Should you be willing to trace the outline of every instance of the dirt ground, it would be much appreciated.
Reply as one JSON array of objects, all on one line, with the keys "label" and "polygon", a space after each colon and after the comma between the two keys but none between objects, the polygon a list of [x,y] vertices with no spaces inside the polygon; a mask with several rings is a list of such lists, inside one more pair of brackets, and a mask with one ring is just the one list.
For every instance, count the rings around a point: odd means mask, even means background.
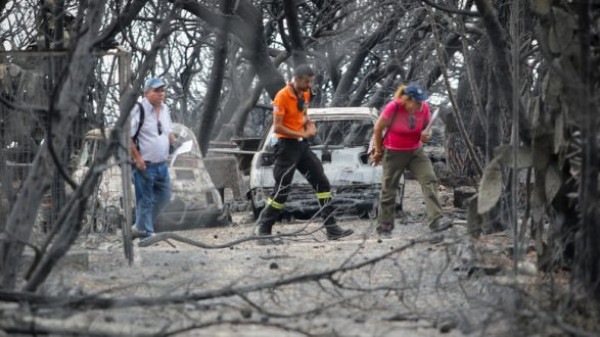
[{"label": "dirt ground", "polygon": [[[466,234],[466,223],[452,206],[452,191],[440,188],[441,199],[449,213],[454,213],[456,220],[454,227],[442,233],[432,234],[424,223],[424,206],[420,189],[415,181],[407,180],[404,204],[405,216],[397,220],[393,237],[381,239],[374,232],[375,221],[350,217],[339,220],[342,227],[355,229],[356,234],[338,241],[328,242],[317,222],[297,221],[276,225],[275,230],[285,234],[302,229],[303,235],[288,239],[281,245],[261,246],[252,241],[221,249],[203,249],[172,240],[141,248],[135,244],[133,265],[127,265],[118,235],[95,235],[82,238],[43,288],[42,293],[75,295],[97,294],[124,298],[130,296],[153,297],[204,293],[221,289],[235,289],[285,280],[297,276],[356,265],[385,254],[396,252],[378,262],[322,278],[228,296],[205,299],[178,304],[122,308],[70,313],[55,311],[50,316],[64,324],[83,324],[83,328],[115,335],[160,335],[181,330],[178,336],[301,336],[306,334],[332,336],[428,336],[499,335],[514,334],[509,323],[502,318],[504,310],[514,305],[514,296],[506,286],[515,282],[532,282],[535,278],[535,264],[526,265],[518,280],[510,277],[510,257],[507,251],[512,242],[506,232],[476,241]],[[222,244],[251,235],[254,224],[251,212],[234,213],[234,225],[180,232],[183,236],[211,245]]]}]

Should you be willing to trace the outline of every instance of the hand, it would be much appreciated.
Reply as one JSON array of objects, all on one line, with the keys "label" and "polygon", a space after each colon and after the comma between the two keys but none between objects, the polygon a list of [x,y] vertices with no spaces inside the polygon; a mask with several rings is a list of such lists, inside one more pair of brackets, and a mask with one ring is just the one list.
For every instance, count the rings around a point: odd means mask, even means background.
[{"label": "hand", "polygon": [[308,120],[306,124],[305,135],[304,139],[305,138],[309,138],[315,136],[317,132],[317,129],[315,124],[312,120]]},{"label": "hand", "polygon": [[431,131],[427,131],[429,132],[423,133],[421,135],[421,142],[425,142],[424,143],[428,142],[431,136]]},{"label": "hand", "polygon": [[375,151],[371,153],[370,158],[371,163],[375,165],[379,164],[381,161],[383,156],[382,152],[379,152]]},{"label": "hand", "polygon": [[135,164],[137,169],[141,171],[145,171],[146,169],[146,165],[143,159],[139,158],[140,159],[134,159]]}]

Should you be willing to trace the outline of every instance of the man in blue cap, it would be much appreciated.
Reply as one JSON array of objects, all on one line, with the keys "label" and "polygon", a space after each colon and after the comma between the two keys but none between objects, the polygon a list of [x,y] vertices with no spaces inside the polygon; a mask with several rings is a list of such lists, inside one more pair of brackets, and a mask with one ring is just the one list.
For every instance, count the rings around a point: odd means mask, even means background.
[{"label": "man in blue cap", "polygon": [[149,78],[143,86],[144,98],[141,103],[137,103],[131,113],[132,156],[135,164],[133,171],[136,201],[136,222],[132,229],[132,238],[139,237],[143,239],[154,236],[154,224],[158,216],[170,200],[171,194],[171,184],[166,161],[169,154],[169,147],[174,141],[174,137],[171,133],[172,122],[169,108],[164,104],[166,83],[160,78]]}]

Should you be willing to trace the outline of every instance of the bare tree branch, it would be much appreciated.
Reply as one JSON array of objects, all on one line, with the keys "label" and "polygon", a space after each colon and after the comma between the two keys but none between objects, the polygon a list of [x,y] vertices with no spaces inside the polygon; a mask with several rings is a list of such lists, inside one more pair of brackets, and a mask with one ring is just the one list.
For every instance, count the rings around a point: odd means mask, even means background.
[{"label": "bare tree branch", "polygon": [[152,306],[183,303],[204,300],[221,297],[237,296],[241,294],[275,288],[285,285],[328,279],[335,275],[366,267],[388,258],[418,244],[430,241],[432,238],[424,238],[411,240],[410,242],[393,249],[386,253],[366,260],[362,262],[338,268],[332,268],[322,271],[284,278],[274,281],[234,288],[224,288],[212,291],[207,291],[190,294],[164,296],[156,298],[152,297],[108,298],[93,295],[74,297],[65,297],[43,296],[28,292],[19,292],[0,290],[0,300],[8,302],[27,302],[36,308],[67,307],[75,309],[96,309],[123,308],[135,306]]},{"label": "bare tree branch", "polygon": [[[223,26],[218,28],[214,51],[213,63],[210,78],[210,83],[207,92],[204,107],[201,118],[201,122],[197,138],[200,144],[201,152],[204,157],[207,154],[213,127],[216,119],[218,106],[220,98],[226,69],[225,68],[228,51],[228,37],[227,30],[228,21],[226,21]],[[234,8],[234,0],[221,0],[221,9],[224,15],[232,15]]]},{"label": "bare tree branch", "polygon": [[353,83],[369,52],[388,35],[393,28],[397,25],[398,19],[397,13],[393,12],[380,24],[376,31],[359,44],[357,53],[353,57],[351,62],[343,76],[338,87],[336,89],[330,105],[333,106],[344,106],[344,102],[349,102],[349,97],[352,84]]},{"label": "bare tree branch", "polygon": [[[512,71],[509,61],[509,53],[510,49],[508,44],[506,35],[500,23],[493,7],[488,0],[475,0],[476,5],[481,15],[494,51],[494,61],[496,65],[497,73],[501,91],[506,102],[512,102],[512,90],[513,84],[511,78]],[[519,98],[519,117],[521,124],[519,131],[520,140],[527,144],[531,144],[531,128],[529,119],[526,114],[525,108],[523,102]]]},{"label": "bare tree branch", "polygon": [[121,32],[128,27],[129,27],[141,10],[146,4],[149,0],[134,0],[128,3],[118,17],[114,18],[112,21],[101,33],[97,43],[101,45],[106,43],[113,39]]},{"label": "bare tree branch", "polygon": [[[226,27],[231,27],[231,32],[240,38],[249,54],[249,60],[257,72],[270,96],[274,98],[279,89],[285,86],[285,81],[281,75],[274,66],[268,54],[268,50],[264,36],[261,12],[247,0],[240,0],[237,7],[234,12],[235,16],[226,18],[233,22]],[[209,10],[205,7],[194,1],[190,0],[176,0],[181,2],[184,9],[209,23],[214,26],[221,26],[224,17]]]},{"label": "bare tree branch", "polygon": [[[86,82],[91,69],[90,65],[93,57],[90,51],[99,27],[104,6],[101,4],[90,6],[87,18],[86,25],[74,51],[66,81],[61,90],[56,106],[58,111],[62,111],[62,118],[57,121],[56,119],[49,121],[55,124],[53,137],[56,141],[55,146],[58,152],[62,151],[66,141],[66,137],[61,137],[66,134],[79,111],[79,106],[72,102],[79,102],[84,92]],[[5,234],[10,238],[14,237],[21,241],[28,241],[34,224],[35,213],[28,210],[38,208],[44,192],[46,188],[50,183],[51,176],[46,173],[51,171],[48,167],[47,152],[42,150],[37,155],[24,186],[15,203],[8,218],[8,223]],[[14,287],[23,249],[22,245],[16,242],[5,241],[0,243],[0,272],[2,279],[2,287],[9,289]]]},{"label": "bare tree branch", "polygon": [[480,13],[466,10],[460,10],[455,8],[451,8],[446,6],[440,5],[435,3],[430,0],[420,0],[430,6],[440,10],[446,12],[454,14],[464,15],[473,17],[477,17],[481,16]]},{"label": "bare tree branch", "polygon": [[437,31],[437,27],[434,19],[434,15],[429,6],[427,6],[430,22],[434,36],[437,42],[436,45],[438,61],[442,69],[442,74],[445,82],[448,95],[452,104],[453,115],[456,121],[463,141],[466,145],[469,152],[470,158],[475,164],[475,167],[479,176],[481,176],[483,172],[483,167],[479,160],[472,143],[465,128],[464,123],[460,114],[458,111],[458,106],[454,97],[447,72],[447,68],[443,59],[443,52],[440,47],[439,37]]},{"label": "bare tree branch", "polygon": [[298,13],[296,9],[296,4],[294,0],[283,0],[283,7],[288,28],[291,45],[291,52],[293,61],[295,65],[303,64],[307,63],[306,53],[305,49],[301,30],[298,17]]},{"label": "bare tree branch", "polygon": [[[117,132],[111,135],[110,143],[98,157],[84,178],[82,183],[75,191],[59,216],[57,224],[46,240],[42,250],[45,254],[39,264],[32,266],[34,271],[24,289],[28,291],[34,291],[44,282],[59,259],[64,256],[71,247],[80,232],[83,216],[87,203],[87,199],[96,184],[103,170],[100,169],[119,146],[123,146],[119,141]],[[170,31],[169,27],[171,21],[178,9],[175,5],[172,10],[164,20],[149,54],[141,67],[134,87],[138,88],[149,70],[163,42],[169,35]],[[130,111],[133,106],[133,96],[135,92],[132,88],[123,100],[127,104],[131,104],[126,111]],[[128,114],[122,114],[115,129],[123,129],[126,122]],[[48,253],[44,252],[49,247]],[[54,234],[58,236],[55,240]]]}]

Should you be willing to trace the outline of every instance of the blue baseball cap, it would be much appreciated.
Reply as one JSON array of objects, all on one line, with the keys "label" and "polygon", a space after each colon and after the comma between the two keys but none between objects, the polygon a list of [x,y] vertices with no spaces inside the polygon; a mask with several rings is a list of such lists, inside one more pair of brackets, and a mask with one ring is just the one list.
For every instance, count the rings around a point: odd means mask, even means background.
[{"label": "blue baseball cap", "polygon": [[417,84],[409,84],[404,90],[403,94],[408,96],[412,98],[414,100],[418,102],[422,102],[427,100],[428,96],[425,90],[421,85]]},{"label": "blue baseball cap", "polygon": [[162,79],[158,78],[150,78],[145,82],[143,90],[146,91],[151,89],[155,89],[166,86],[166,85]]}]

